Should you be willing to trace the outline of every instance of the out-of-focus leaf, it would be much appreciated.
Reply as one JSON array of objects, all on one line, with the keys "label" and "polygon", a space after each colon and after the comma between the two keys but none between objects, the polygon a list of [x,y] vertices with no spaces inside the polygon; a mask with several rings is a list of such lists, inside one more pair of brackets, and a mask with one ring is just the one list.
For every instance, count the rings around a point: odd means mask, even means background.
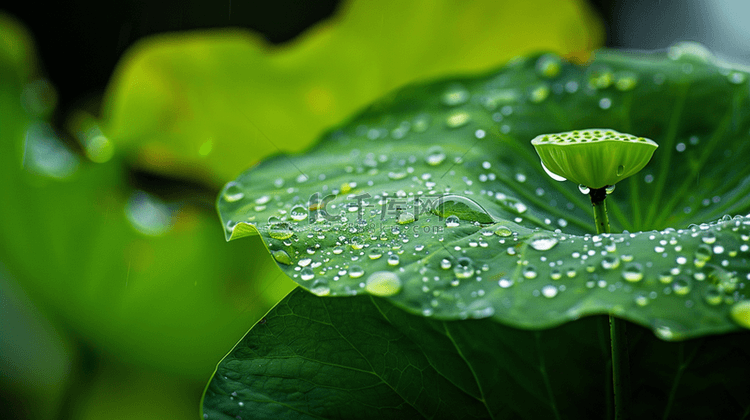
[{"label": "out-of-focus leaf", "polygon": [[104,129],[118,147],[127,148],[144,167],[164,173],[187,175],[218,185],[269,154],[303,149],[324,130],[385,93],[409,82],[450,74],[483,71],[506,61],[511,57],[534,50],[549,50],[582,58],[601,41],[601,27],[583,1],[493,1],[461,2],[426,0],[405,2],[393,1],[354,1],[342,8],[341,15],[314,28],[293,43],[273,48],[247,32],[234,29],[154,37],[136,46],[124,57],[109,87],[104,108]]},{"label": "out-of-focus leaf", "polygon": [[[226,185],[217,202],[228,240],[258,231],[287,275],[317,295],[345,296],[371,292],[415,313],[446,319],[490,318],[522,328],[546,328],[592,314],[610,313],[649,327],[666,340],[732,331],[750,325],[746,300],[750,273],[750,169],[735,158],[750,154],[750,105],[747,74],[715,60],[701,46],[680,43],[665,53],[626,53],[602,50],[588,66],[577,66],[550,54],[530,56],[482,77],[454,79],[408,87],[375,103],[371,108],[321,139],[319,144],[303,155],[271,157]],[[558,183],[545,174],[530,141],[538,135],[586,128],[609,128],[653,139],[661,146],[643,172],[619,184],[609,199],[613,225],[635,232],[595,235],[590,202],[571,182]]]},{"label": "out-of-focus leaf", "polygon": [[[203,397],[204,419],[401,419],[607,419],[611,379],[610,375],[607,318],[601,316],[585,318],[545,331],[523,331],[488,320],[438,321],[402,311],[381,298],[362,296],[347,298],[320,298],[297,288],[269,313],[264,322],[256,325],[220,364]],[[648,331],[634,325],[628,325],[633,399],[627,406],[633,418],[696,419],[744,419],[750,409],[750,386],[745,369],[750,361],[750,332],[673,343],[661,341]]]},{"label": "out-of-focus leaf", "polygon": [[196,420],[196,401],[200,394],[200,389],[195,382],[153,371],[143,369],[111,360],[105,360],[92,375],[90,384],[72,404],[71,410],[74,414],[69,417],[79,420],[99,420],[103,419],[116,420],[162,420],[166,419],[183,420]]},{"label": "out-of-focus leaf", "polygon": [[0,227],[0,260],[38,303],[95,348],[123,359],[151,365],[193,378],[205,377],[228,346],[293,287],[273,265],[260,241],[229,249],[217,238],[216,219],[212,209],[184,203],[167,203],[129,186],[121,162],[112,160],[104,164],[92,164],[69,148],[46,122],[32,117],[33,111],[26,112],[21,105],[26,93],[35,94],[23,77],[30,71],[17,69],[17,62],[6,58],[13,55],[0,51]]},{"label": "out-of-focus leaf", "polygon": [[27,80],[35,69],[35,59],[33,45],[30,34],[26,30],[17,20],[0,11],[0,61],[6,67],[4,71],[9,71],[14,73],[18,80]]}]

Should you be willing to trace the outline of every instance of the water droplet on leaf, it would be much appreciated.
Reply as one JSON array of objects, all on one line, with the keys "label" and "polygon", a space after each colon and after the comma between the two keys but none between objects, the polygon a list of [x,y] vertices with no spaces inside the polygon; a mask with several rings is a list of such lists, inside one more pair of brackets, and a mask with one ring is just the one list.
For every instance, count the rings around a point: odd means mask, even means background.
[{"label": "water droplet on leaf", "polygon": [[367,279],[365,289],[370,294],[378,296],[391,296],[400,292],[401,288],[401,280],[395,273],[384,271],[372,273]]}]

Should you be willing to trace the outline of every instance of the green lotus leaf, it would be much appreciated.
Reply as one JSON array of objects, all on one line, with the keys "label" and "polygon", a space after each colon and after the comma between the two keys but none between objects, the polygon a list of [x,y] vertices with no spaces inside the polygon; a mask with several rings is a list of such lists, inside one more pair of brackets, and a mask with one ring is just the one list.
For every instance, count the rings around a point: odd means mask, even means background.
[{"label": "green lotus leaf", "polygon": [[[285,298],[235,346],[219,365],[203,397],[202,412],[206,420],[243,418],[264,419],[383,419],[461,418],[472,419],[610,419],[612,401],[607,399],[610,376],[607,316],[586,317],[549,330],[523,331],[490,320],[440,321],[404,312],[380,297],[360,296],[343,299],[320,298],[298,289]],[[628,325],[628,336],[633,397],[627,406],[632,418],[695,419],[743,419],[750,408],[750,388],[745,371],[750,359],[750,334],[746,332],[667,343],[641,327]]]},{"label": "green lotus leaf", "polygon": [[[750,250],[750,188],[748,168],[733,158],[748,155],[750,130],[747,74],[702,54],[691,44],[680,44],[660,53],[627,53],[603,50],[587,65],[571,64],[551,54],[529,56],[483,76],[458,78],[408,87],[387,97],[325,136],[306,153],[270,157],[225,186],[217,203],[228,240],[259,233],[284,272],[304,288],[322,296],[348,296],[368,293],[368,284],[389,272],[398,277],[398,291],[385,299],[410,312],[440,319],[491,318],[509,325],[526,328],[548,328],[591,314],[612,314],[651,328],[663,339],[678,339],[738,330],[730,311],[746,299]],[[652,139],[660,149],[640,173],[620,182],[608,201],[614,233],[595,235],[590,204],[573,183],[558,183],[545,174],[530,140],[542,134],[577,130],[601,127]]]},{"label": "green lotus leaf", "polygon": [[[585,59],[589,51],[602,43],[602,29],[584,1],[559,2],[551,0],[528,2],[482,0],[465,4],[442,0],[388,1],[353,1],[340,6],[340,14],[312,29],[288,45],[270,46],[250,32],[234,29],[163,35],[141,42],[125,55],[108,87],[103,110],[103,131],[119,149],[128,151],[134,162],[154,172],[190,177],[219,186],[262,158],[284,151],[297,152],[309,146],[321,133],[387,92],[411,82],[460,73],[487,71],[518,55],[542,49]],[[547,71],[554,72],[556,62],[551,62]]]},{"label": "green lotus leaf", "polygon": [[598,189],[614,185],[618,182],[639,172],[650,160],[658,145],[651,140],[604,129],[587,129],[563,133],[547,134],[538,136],[531,141],[541,160],[543,166],[549,171],[556,175],[592,189]]}]

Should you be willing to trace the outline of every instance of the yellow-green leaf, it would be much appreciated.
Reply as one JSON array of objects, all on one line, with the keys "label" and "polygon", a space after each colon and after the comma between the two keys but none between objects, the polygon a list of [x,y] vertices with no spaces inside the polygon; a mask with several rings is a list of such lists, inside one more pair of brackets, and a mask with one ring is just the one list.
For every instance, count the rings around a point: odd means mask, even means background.
[{"label": "yellow-green leaf", "polygon": [[476,72],[492,68],[515,56],[532,51],[547,50],[581,59],[601,41],[601,27],[583,1],[552,1],[514,2],[480,1],[471,3],[428,0],[404,2],[390,0],[377,2],[356,1],[342,7],[340,15],[312,29],[293,43],[278,47],[269,46],[253,34],[243,30],[221,30],[157,36],[134,47],[121,62],[108,89],[103,111],[105,131],[119,147],[127,149],[141,166],[154,171],[200,179],[218,185],[271,153],[302,150],[327,128],[343,121],[347,116],[387,92],[412,81],[429,79],[448,74]]}]

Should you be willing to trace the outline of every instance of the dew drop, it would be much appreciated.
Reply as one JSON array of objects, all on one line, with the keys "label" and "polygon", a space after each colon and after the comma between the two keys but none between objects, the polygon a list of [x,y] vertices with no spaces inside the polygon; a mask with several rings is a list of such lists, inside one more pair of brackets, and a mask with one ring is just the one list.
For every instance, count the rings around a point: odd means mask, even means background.
[{"label": "dew drop", "polygon": [[531,240],[530,245],[533,249],[540,251],[546,251],[552,249],[558,243],[558,239],[554,237],[546,235],[538,235]]},{"label": "dew drop", "polygon": [[558,293],[558,289],[556,286],[552,285],[547,285],[543,287],[542,286],[541,292],[543,296],[547,298],[551,298],[555,297]]},{"label": "dew drop", "polygon": [[607,270],[615,269],[619,267],[620,263],[620,261],[619,257],[611,255],[608,255],[603,258],[601,262],[602,267]]},{"label": "dew drop", "polygon": [[365,289],[368,293],[378,296],[391,296],[400,292],[402,283],[399,277],[395,273],[384,271],[380,271],[374,273],[369,276],[366,282]]},{"label": "dew drop", "polygon": [[440,263],[440,267],[445,270],[450,269],[452,265],[451,261],[448,259],[442,259]]},{"label": "dew drop", "polygon": [[678,277],[672,284],[672,288],[675,294],[683,296],[689,293],[691,289],[691,280],[686,277]]},{"label": "dew drop", "polygon": [[622,176],[624,172],[624,168],[625,169],[623,165],[619,165],[617,169],[616,174],[618,176]]},{"label": "dew drop", "polygon": [[270,225],[268,229],[268,233],[271,238],[279,240],[284,240],[289,238],[293,236],[294,232],[290,224],[286,222],[278,222]]},{"label": "dew drop", "polygon": [[277,250],[272,252],[272,255],[276,261],[282,264],[289,265],[293,264],[289,255],[286,251],[282,250]]},{"label": "dew drop", "polygon": [[466,102],[469,98],[469,92],[463,88],[459,86],[454,86],[442,94],[442,103],[448,106],[454,106],[462,104]]},{"label": "dew drop", "polygon": [[392,254],[394,255],[390,255],[387,260],[388,265],[392,266],[396,266],[398,265],[400,261],[398,255]]},{"label": "dew drop", "polygon": [[694,264],[697,268],[701,268],[705,266],[707,262],[711,259],[712,255],[712,250],[710,246],[706,244],[702,244],[697,247],[694,256]]},{"label": "dew drop", "polygon": [[462,279],[470,278],[474,275],[474,271],[472,261],[469,257],[462,257],[457,260],[457,264],[454,268],[454,273],[457,278]]},{"label": "dew drop", "polygon": [[368,255],[369,259],[373,260],[377,260],[378,259],[383,255],[382,251],[378,248],[372,248],[368,253]]},{"label": "dew drop", "polygon": [[300,221],[305,220],[308,216],[308,212],[304,205],[296,205],[291,208],[289,215],[293,221]]},{"label": "dew drop", "polygon": [[728,76],[728,79],[731,83],[736,84],[740,84],[744,82],[745,82],[746,78],[745,74],[741,72],[736,71],[732,71]]},{"label": "dew drop", "polygon": [[498,285],[502,288],[508,288],[513,285],[513,281],[509,279],[505,278],[501,278],[498,282]]},{"label": "dew drop", "polygon": [[549,87],[545,83],[534,88],[530,93],[529,99],[533,103],[540,103],[544,101],[549,95],[550,91]]},{"label": "dew drop", "polygon": [[426,163],[431,166],[436,166],[441,164],[445,160],[446,156],[441,146],[434,146],[429,148],[425,157]]},{"label": "dew drop", "polygon": [[712,244],[716,242],[716,238],[715,234],[711,232],[707,232],[701,239],[705,244]]},{"label": "dew drop", "polygon": [[553,78],[557,76],[560,72],[562,63],[560,58],[553,54],[545,54],[538,59],[535,66],[537,73],[541,76],[547,78]]},{"label": "dew drop", "polygon": [[241,190],[241,188],[239,184],[235,182],[231,182],[226,185],[223,195],[224,200],[231,203],[240,200],[244,198],[244,194]]},{"label": "dew drop", "polygon": [[715,306],[720,304],[723,300],[723,295],[719,289],[711,285],[704,289],[704,300],[710,305]]},{"label": "dew drop", "polygon": [[583,185],[584,184],[579,184],[578,188],[581,193],[586,195],[590,193],[590,188]]},{"label": "dew drop", "polygon": [[496,230],[495,228],[494,234],[501,237],[507,237],[512,235],[512,232],[508,227],[504,226],[499,226]]},{"label": "dew drop", "polygon": [[365,272],[363,268],[357,265],[354,265],[349,268],[349,276],[352,278],[359,278],[363,276]]},{"label": "dew drop", "polygon": [[459,224],[459,219],[456,215],[451,215],[446,218],[445,223],[446,227],[452,228],[454,227],[458,227],[460,223]]},{"label": "dew drop", "polygon": [[316,281],[312,286],[310,289],[310,293],[311,292],[317,296],[326,296],[330,295],[331,290],[326,281],[320,280],[322,281]]},{"label": "dew drop", "polygon": [[438,216],[447,218],[452,215],[461,220],[472,222],[478,222],[484,224],[494,223],[494,219],[489,214],[480,204],[466,197],[451,194],[440,197],[439,202],[430,210]]},{"label": "dew drop", "polygon": [[631,282],[637,282],[643,279],[644,275],[642,265],[638,263],[628,263],[624,268],[622,272],[622,276],[626,281]]},{"label": "dew drop", "polygon": [[305,281],[307,281],[312,280],[315,276],[313,271],[312,268],[308,267],[304,267],[300,272],[300,278]]},{"label": "dew drop", "polygon": [[607,195],[612,194],[615,190],[615,185],[610,185],[605,187],[605,191]]},{"label": "dew drop", "polygon": [[536,278],[538,274],[534,266],[528,266],[523,268],[523,277],[527,279],[532,279]]},{"label": "dew drop", "polygon": [[451,114],[447,117],[446,121],[446,125],[450,128],[457,128],[466,125],[471,119],[470,114],[464,111],[459,111]]},{"label": "dew drop", "polygon": [[415,221],[415,215],[410,212],[404,212],[399,215],[399,216],[397,220],[397,223],[402,224],[407,224],[411,223]]}]

